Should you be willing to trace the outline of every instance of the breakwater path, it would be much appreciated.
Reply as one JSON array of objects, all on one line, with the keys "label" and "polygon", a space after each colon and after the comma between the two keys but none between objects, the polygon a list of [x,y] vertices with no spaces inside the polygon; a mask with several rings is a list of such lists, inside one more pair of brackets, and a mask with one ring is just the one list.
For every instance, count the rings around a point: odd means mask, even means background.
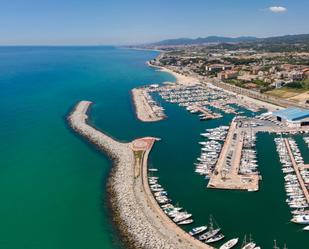
[{"label": "breakwater path", "polygon": [[158,139],[149,137],[137,139],[129,143],[121,143],[108,136],[87,124],[87,111],[92,103],[89,101],[81,101],[76,106],[72,113],[68,116],[68,121],[71,127],[78,133],[97,146],[114,160],[114,166],[109,180],[108,187],[114,220],[128,246],[132,248],[149,248],[153,249],[160,248],[174,248],[183,249],[187,248],[208,249],[213,248],[192,237],[180,228],[167,217],[161,209],[153,197],[148,185],[147,172],[147,164],[148,156],[154,143]]}]

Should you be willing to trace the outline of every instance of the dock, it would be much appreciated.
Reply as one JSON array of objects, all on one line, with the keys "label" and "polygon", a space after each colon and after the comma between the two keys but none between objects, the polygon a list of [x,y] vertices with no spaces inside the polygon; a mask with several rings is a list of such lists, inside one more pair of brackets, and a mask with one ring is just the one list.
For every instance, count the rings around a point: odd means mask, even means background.
[{"label": "dock", "polygon": [[215,119],[220,118],[223,116],[220,114],[212,112],[206,108],[201,106],[195,106],[191,108],[194,109],[204,115],[203,118],[204,119],[206,120],[211,119]]},{"label": "dock", "polygon": [[[219,157],[214,170],[210,178],[207,188],[225,189],[238,190],[257,191],[259,188],[259,176],[249,174],[247,175],[239,173],[242,152],[244,141],[244,134],[243,130],[237,129],[237,123],[234,119],[231,124],[225,141],[223,146]],[[226,163],[228,158],[228,154],[231,159],[230,168],[226,168]]]},{"label": "dock", "polygon": [[164,113],[164,109],[157,104],[152,98],[148,91],[148,87],[143,87],[141,88],[136,88],[132,89],[132,96],[137,118],[141,121],[146,122],[154,122],[162,120],[167,117]]},{"label": "dock", "polygon": [[304,195],[306,199],[308,204],[309,204],[309,194],[308,190],[305,185],[304,181],[300,173],[300,171],[301,167],[305,167],[309,165],[304,166],[304,165],[301,166],[297,164],[293,155],[289,142],[287,138],[285,138],[284,141],[290,158],[296,175],[299,183],[303,192]]}]

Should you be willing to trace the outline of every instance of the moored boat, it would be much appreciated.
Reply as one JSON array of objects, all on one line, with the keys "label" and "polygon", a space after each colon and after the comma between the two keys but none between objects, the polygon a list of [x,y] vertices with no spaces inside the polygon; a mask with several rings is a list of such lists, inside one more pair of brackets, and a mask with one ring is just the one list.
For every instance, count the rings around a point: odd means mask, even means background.
[{"label": "moored boat", "polygon": [[192,236],[194,236],[203,232],[207,229],[207,226],[202,226],[194,228],[190,231],[189,230],[189,234]]},{"label": "moored boat", "polygon": [[223,234],[220,234],[216,235],[206,240],[205,243],[213,243],[223,239],[225,236]]},{"label": "moored boat", "polygon": [[238,242],[238,238],[233,238],[235,239],[232,239],[228,241],[221,246],[220,247],[219,249],[229,249],[234,247]]}]

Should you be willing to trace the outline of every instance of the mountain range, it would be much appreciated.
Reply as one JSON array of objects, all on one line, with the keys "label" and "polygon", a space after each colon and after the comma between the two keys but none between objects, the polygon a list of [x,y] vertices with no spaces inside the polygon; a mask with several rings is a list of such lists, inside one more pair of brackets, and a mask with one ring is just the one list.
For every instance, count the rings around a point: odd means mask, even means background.
[{"label": "mountain range", "polygon": [[164,40],[150,44],[149,45],[162,46],[166,46],[189,45],[194,45],[211,44],[216,43],[214,44],[227,43],[248,43],[252,42],[273,43],[285,43],[289,44],[294,43],[309,43],[309,34],[302,34],[298,35],[289,35],[273,37],[263,38],[259,38],[251,36],[243,36],[234,38],[230,37],[214,36],[210,36],[203,38],[200,37],[195,39],[189,38],[184,38],[170,39]]}]

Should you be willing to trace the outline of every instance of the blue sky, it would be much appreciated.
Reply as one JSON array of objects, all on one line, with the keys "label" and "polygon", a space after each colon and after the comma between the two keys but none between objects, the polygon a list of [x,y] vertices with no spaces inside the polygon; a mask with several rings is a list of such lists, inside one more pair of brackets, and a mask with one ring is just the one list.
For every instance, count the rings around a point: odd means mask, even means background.
[{"label": "blue sky", "polygon": [[168,38],[191,37],[203,37],[211,35],[230,36],[234,37],[246,35],[262,37],[289,34],[309,33],[309,0],[303,0],[187,0],[110,0],[0,0],[0,44],[113,44],[131,44],[162,40]]}]

